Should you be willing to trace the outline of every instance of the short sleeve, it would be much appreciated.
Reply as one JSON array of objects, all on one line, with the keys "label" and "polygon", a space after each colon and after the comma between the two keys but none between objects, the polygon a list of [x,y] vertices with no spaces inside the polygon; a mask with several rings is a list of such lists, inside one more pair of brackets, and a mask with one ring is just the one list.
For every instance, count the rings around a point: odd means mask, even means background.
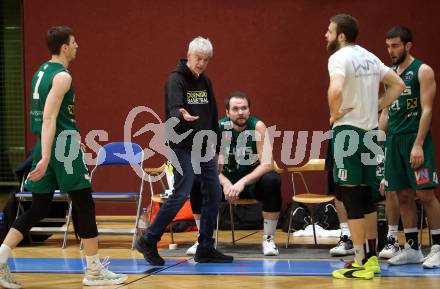
[{"label": "short sleeve", "polygon": [[382,80],[391,68],[387,66],[379,60],[380,77],[381,81]]},{"label": "short sleeve", "polygon": [[345,76],[346,74],[346,70],[344,60],[341,56],[341,54],[333,54],[329,59],[328,63],[328,67],[329,75],[331,76],[335,74],[339,74]]}]

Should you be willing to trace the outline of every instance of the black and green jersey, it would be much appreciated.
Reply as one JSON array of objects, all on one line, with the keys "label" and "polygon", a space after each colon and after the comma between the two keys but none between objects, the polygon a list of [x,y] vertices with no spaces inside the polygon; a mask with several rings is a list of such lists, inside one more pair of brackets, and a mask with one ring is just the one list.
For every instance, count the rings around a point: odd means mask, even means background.
[{"label": "black and green jersey", "polygon": [[[236,131],[233,127],[232,121],[227,116],[219,121],[219,128],[226,147],[225,154],[226,152],[225,162],[222,173],[226,177],[234,184],[243,177],[250,173],[259,165],[259,161],[256,144],[255,128],[259,119],[253,116],[250,116],[247,122],[246,128],[240,132]],[[240,197],[252,197],[255,188],[255,184],[252,184],[245,187],[245,190],[240,195]]]},{"label": "black and green jersey", "polygon": [[[30,122],[31,130],[34,134],[41,135],[44,108],[47,97],[52,87],[52,83],[55,75],[61,72],[68,72],[62,64],[50,62],[46,62],[40,67],[34,75],[32,81],[32,91],[30,105]],[[62,101],[56,124],[56,135],[58,135],[65,130],[72,130],[79,131],[76,123],[74,111],[74,100],[75,96],[74,94],[73,85],[72,84]]]},{"label": "black and green jersey", "polygon": [[[395,135],[400,134],[417,133],[418,131],[421,114],[420,93],[420,85],[418,77],[419,68],[424,63],[416,58],[400,75],[406,86],[404,92],[400,95],[398,99],[393,102],[389,109],[388,130],[389,133]],[[393,66],[392,69],[397,72],[397,66]]]}]

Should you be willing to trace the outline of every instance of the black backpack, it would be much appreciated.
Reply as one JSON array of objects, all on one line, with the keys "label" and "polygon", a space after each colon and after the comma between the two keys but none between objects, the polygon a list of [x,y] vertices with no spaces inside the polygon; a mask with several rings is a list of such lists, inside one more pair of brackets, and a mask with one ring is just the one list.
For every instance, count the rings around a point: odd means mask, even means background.
[{"label": "black backpack", "polygon": [[324,229],[327,230],[335,230],[339,229],[339,220],[335,206],[333,201],[330,202],[322,203],[315,206],[314,211],[314,219],[316,223]]},{"label": "black backpack", "polygon": [[288,207],[284,213],[283,217],[282,230],[287,233],[289,225],[290,217],[293,213],[292,219],[291,230],[302,230],[308,225],[311,223],[310,218],[310,213],[307,207],[297,202],[293,202],[288,205]]}]

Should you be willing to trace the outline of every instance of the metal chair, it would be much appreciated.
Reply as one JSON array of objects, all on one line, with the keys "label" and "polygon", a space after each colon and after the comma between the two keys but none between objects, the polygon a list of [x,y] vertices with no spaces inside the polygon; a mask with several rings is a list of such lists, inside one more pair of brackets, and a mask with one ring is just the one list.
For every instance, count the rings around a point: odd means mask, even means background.
[{"label": "metal chair", "polygon": [[104,166],[130,166],[142,173],[142,178],[140,178],[139,191],[133,192],[109,192],[107,191],[93,192],[92,196],[95,202],[109,202],[113,203],[130,202],[135,203],[137,208],[135,222],[131,228],[98,228],[98,232],[101,234],[118,235],[132,235],[132,244],[131,248],[133,250],[137,235],[137,227],[141,212],[141,207],[143,191],[143,186],[145,174],[143,167],[144,152],[141,147],[137,144],[129,142],[113,142],[105,145],[99,150],[97,158],[96,164],[91,173],[92,183],[94,180],[94,176],[97,169]]},{"label": "metal chair", "polygon": [[[291,175],[293,194],[292,200],[299,203],[308,204],[315,205],[313,204],[325,203],[334,200],[334,196],[330,196],[322,194],[311,193],[305,180],[303,173],[307,172],[320,171],[324,172],[325,168],[325,159],[310,159],[306,164],[300,167],[290,167],[286,169]],[[295,184],[295,178],[294,180],[295,173],[299,175],[305,188],[306,192],[304,193],[298,194]],[[289,225],[287,233],[287,237],[286,248],[288,247],[290,239],[291,228],[293,213],[293,211],[289,219]],[[314,238],[315,245],[317,244],[317,240],[313,215],[313,211],[310,215]]]},{"label": "metal chair", "polygon": [[[43,222],[51,222],[60,223],[65,222],[65,225],[58,227],[46,227],[36,226],[32,227],[29,233],[30,240],[32,240],[31,234],[38,234],[42,235],[59,233],[57,234],[63,234],[63,239],[62,246],[63,250],[67,245],[68,234],[69,226],[71,222],[72,214],[72,202],[69,197],[67,193],[62,193],[58,190],[54,192],[53,202],[67,202],[68,208],[65,218],[53,218],[47,217],[40,221]],[[18,203],[17,213],[16,217],[17,217],[24,212],[23,202],[27,202],[32,201],[32,192],[24,191],[24,182],[28,174],[25,174],[21,183],[19,192],[15,193],[16,198]]]},{"label": "metal chair", "polygon": [[[162,174],[166,175],[166,170],[172,170],[172,165],[165,163],[158,167],[148,168],[144,168],[144,172],[148,175],[147,179],[149,184],[150,190],[150,203],[149,207],[150,207],[148,219],[150,226],[151,222],[151,218],[153,214],[154,204],[152,203],[157,203],[162,204],[166,202],[167,198],[163,193],[155,193],[153,186],[153,182],[150,176],[159,176]],[[168,177],[166,186],[162,177],[158,179],[162,188],[162,192],[166,192],[171,185]],[[172,221],[170,225],[170,231],[171,243],[174,244],[174,240],[173,227],[174,222]]]},{"label": "metal chair", "polygon": [[[235,232],[234,219],[233,208],[238,205],[250,205],[259,204],[258,200],[250,198],[245,198],[247,199],[239,199],[235,201],[227,201],[229,205],[230,220],[231,226],[232,242],[234,246],[235,244]],[[215,247],[217,248],[218,240],[219,220],[219,215],[217,215],[217,222],[215,243]],[[280,168],[279,167],[275,161],[273,161],[273,164],[274,170],[277,174],[281,174],[284,170]]]},{"label": "metal chair", "polygon": [[[232,201],[228,201],[229,206],[230,222],[231,226],[232,242],[234,246],[235,244],[235,234],[234,217],[233,210],[235,206],[240,205],[251,205],[258,204],[258,201],[255,199],[237,199],[239,200]],[[215,244],[216,248],[218,243],[217,241],[218,239],[219,221],[219,215],[217,215],[217,219],[216,238],[216,246]]]}]

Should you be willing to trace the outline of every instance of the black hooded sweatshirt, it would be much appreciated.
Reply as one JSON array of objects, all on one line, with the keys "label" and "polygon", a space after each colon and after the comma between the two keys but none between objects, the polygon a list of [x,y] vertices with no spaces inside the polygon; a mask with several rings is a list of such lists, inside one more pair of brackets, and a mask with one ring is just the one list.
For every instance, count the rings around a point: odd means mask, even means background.
[{"label": "black hooded sweatshirt", "polygon": [[[180,121],[178,125],[174,127],[175,132],[180,135],[193,128],[193,132],[179,143],[168,142],[171,148],[181,148],[191,150],[193,145],[193,139],[196,133],[202,130],[210,130],[216,133],[218,139],[218,115],[215,97],[213,92],[212,83],[206,75],[202,74],[196,77],[186,65],[188,59],[181,59],[167,80],[165,86],[165,115],[167,120],[172,117],[177,117]],[[200,116],[197,120],[190,122],[184,120],[182,114],[178,109],[184,108],[193,116]],[[216,151],[218,152],[218,145]]]}]

